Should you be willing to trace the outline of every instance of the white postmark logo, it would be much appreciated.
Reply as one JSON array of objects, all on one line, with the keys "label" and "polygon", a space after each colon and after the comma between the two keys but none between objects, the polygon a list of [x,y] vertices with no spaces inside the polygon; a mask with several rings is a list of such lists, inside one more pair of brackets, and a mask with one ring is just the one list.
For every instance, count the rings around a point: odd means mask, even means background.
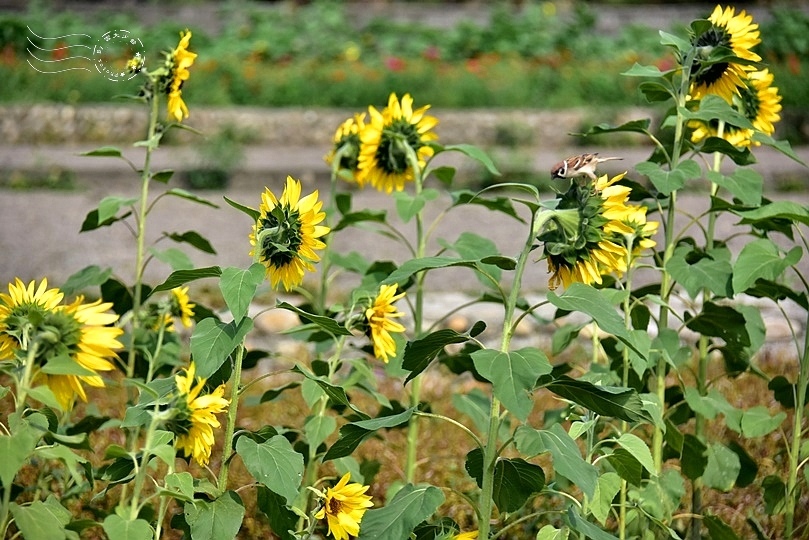
[{"label": "white postmark logo", "polygon": [[38,35],[29,28],[29,46],[27,50],[30,56],[27,60],[30,66],[40,73],[53,74],[75,70],[96,71],[109,80],[118,82],[132,79],[145,64],[145,54],[143,45],[140,39],[134,36],[127,30],[111,30],[96,39],[87,34],[71,34],[55,37],[47,37]]}]

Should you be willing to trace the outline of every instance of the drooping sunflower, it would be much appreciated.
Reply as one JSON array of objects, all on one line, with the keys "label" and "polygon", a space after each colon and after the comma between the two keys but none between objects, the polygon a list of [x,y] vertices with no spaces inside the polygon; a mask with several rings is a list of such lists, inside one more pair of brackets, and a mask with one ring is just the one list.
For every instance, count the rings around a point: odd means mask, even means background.
[{"label": "drooping sunflower", "polygon": [[399,312],[393,303],[405,296],[405,292],[397,294],[397,285],[386,285],[382,284],[379,293],[372,303],[365,311],[365,317],[368,324],[371,339],[376,358],[386,363],[389,361],[389,357],[395,357],[397,353],[396,348],[396,343],[391,333],[400,333],[405,331],[405,327],[394,319],[404,316],[404,312]]},{"label": "drooping sunflower", "polygon": [[752,17],[743,10],[736,15],[734,7],[723,8],[718,4],[708,19],[712,24],[710,28],[698,35],[692,36],[692,45],[698,48],[697,58],[692,67],[692,83],[691,94],[694,99],[700,99],[707,94],[719,95],[729,102],[745,86],[746,72],[754,68],[735,62],[721,62],[703,66],[700,62],[701,52],[708,55],[715,47],[726,47],[738,58],[757,62],[762,59],[751,49],[760,43],[758,24],[753,23]]},{"label": "drooping sunflower", "polygon": [[48,289],[48,279],[44,278],[37,289],[33,280],[26,286],[21,279],[15,277],[15,283],[8,285],[8,294],[0,293],[0,360],[8,360],[14,358],[15,351],[21,348],[27,349],[30,338],[31,325],[29,315],[34,314],[40,320],[53,311],[60,305],[64,295],[58,288]]},{"label": "drooping sunflower", "polygon": [[204,466],[208,464],[215,441],[213,429],[222,426],[215,415],[225,412],[230,402],[224,398],[225,384],[221,385],[209,394],[201,394],[207,379],[195,378],[195,365],[193,361],[186,370],[184,375],[180,373],[175,375],[177,394],[174,405],[175,415],[168,423],[167,428],[175,434],[175,447],[182,451],[186,457],[192,457],[197,464]]},{"label": "drooping sunflower", "polygon": [[176,48],[170,54],[168,60],[169,69],[168,82],[166,89],[167,96],[167,103],[168,117],[176,121],[180,122],[189,116],[188,108],[182,98],[182,85],[189,79],[190,75],[189,69],[198,55],[189,51],[188,49],[192,33],[187,30],[180,33],[181,38]]},{"label": "drooping sunflower", "polygon": [[552,218],[538,238],[542,242],[550,274],[549,287],[553,290],[561,284],[567,287],[574,282],[589,284],[603,282],[602,276],[615,274],[619,277],[626,271],[632,259],[627,245],[631,245],[633,256],[638,250],[655,246],[651,237],[657,230],[656,222],[647,222],[645,208],[628,203],[631,188],[615,184],[624,177],[624,173],[609,179],[605,174],[593,185],[581,185],[574,183],[566,193],[562,195]]},{"label": "drooping sunflower", "polygon": [[[365,129],[365,113],[360,114],[355,114],[353,117],[346,120],[338,127],[333,138],[334,144],[333,148],[325,157],[326,162],[333,167],[337,167],[338,171],[347,171],[350,175],[344,175],[343,178],[357,183],[359,187],[363,187],[364,184],[358,174],[359,157],[361,144],[360,133]],[[339,157],[339,162],[335,164],[334,160]]]},{"label": "drooping sunflower", "polygon": [[358,177],[360,182],[368,183],[378,190],[390,193],[394,190],[402,191],[406,183],[414,180],[413,158],[408,159],[409,154],[414,155],[420,169],[424,167],[427,159],[434,154],[434,150],[428,143],[437,139],[437,135],[432,131],[439,121],[434,117],[426,115],[429,105],[413,110],[413,99],[408,93],[403,96],[400,103],[395,93],[391,93],[387,107],[381,112],[372,106],[369,109],[370,121],[360,133],[361,145],[358,164],[359,172]]},{"label": "drooping sunflower", "polygon": [[318,201],[318,190],[301,198],[301,183],[291,177],[287,177],[285,188],[279,199],[267,187],[262,195],[262,202],[259,209],[260,215],[250,235],[250,242],[253,247],[250,253],[255,259],[265,265],[267,276],[275,290],[281,283],[287,291],[301,284],[306,271],[315,271],[313,264],[321,259],[314,251],[325,248],[325,243],[319,239],[330,232],[329,227],[319,225],[325,218],[325,213],[321,211],[322,202]]},{"label": "drooping sunflower", "polygon": [[[733,107],[750,120],[755,129],[747,129],[728,124],[723,127],[722,137],[736,147],[746,147],[752,145],[761,145],[751,140],[756,131],[771,136],[775,130],[775,125],[780,119],[781,103],[781,97],[778,93],[778,88],[773,86],[774,76],[766,69],[760,71],[750,72],[745,82],[745,86],[740,90],[739,95],[733,97],[732,103]],[[691,138],[693,142],[699,142],[710,136],[719,136],[718,122],[707,123],[695,121],[689,124],[695,128]]]},{"label": "drooping sunflower", "polygon": [[48,289],[45,278],[36,289],[34,280],[27,285],[17,278],[15,283],[9,285],[9,294],[0,294],[0,359],[10,359],[16,356],[22,361],[27,361],[20,353],[30,353],[37,368],[45,366],[50,360],[61,361],[67,360],[76,363],[70,374],[37,373],[34,377],[40,377],[51,390],[62,408],[66,410],[71,409],[77,397],[86,402],[87,398],[83,383],[95,387],[103,387],[104,383],[98,372],[114,370],[114,365],[107,359],[116,357],[116,351],[124,347],[117,339],[124,331],[120,328],[109,326],[118,320],[118,314],[108,313],[113,304],[99,301],[84,303],[84,297],[79,297],[71,304],[61,304],[64,294],[57,289]]},{"label": "drooping sunflower", "polygon": [[360,529],[360,523],[366,510],[373,506],[372,497],[364,494],[370,487],[359,483],[349,483],[351,473],[346,473],[334,487],[327,488],[326,493],[322,495],[323,505],[315,515],[315,519],[327,518],[328,532],[336,540],[349,540],[349,536],[358,536]]}]

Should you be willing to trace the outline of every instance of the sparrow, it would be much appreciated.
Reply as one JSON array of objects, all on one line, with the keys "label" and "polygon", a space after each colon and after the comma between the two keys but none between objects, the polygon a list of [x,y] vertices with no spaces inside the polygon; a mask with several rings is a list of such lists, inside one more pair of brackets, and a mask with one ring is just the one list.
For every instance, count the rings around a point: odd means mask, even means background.
[{"label": "sparrow", "polygon": [[563,178],[571,179],[581,176],[588,176],[591,180],[596,181],[595,171],[598,164],[606,161],[623,159],[620,157],[611,157],[599,158],[597,153],[591,154],[584,154],[571,157],[554,165],[550,171],[552,179]]}]

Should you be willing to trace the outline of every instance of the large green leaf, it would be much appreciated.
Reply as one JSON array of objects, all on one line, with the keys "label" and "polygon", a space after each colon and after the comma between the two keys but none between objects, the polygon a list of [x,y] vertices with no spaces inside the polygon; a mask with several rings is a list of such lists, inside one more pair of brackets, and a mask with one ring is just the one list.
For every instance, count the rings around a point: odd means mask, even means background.
[{"label": "large green leaf", "polygon": [[99,286],[106,282],[112,274],[112,270],[110,267],[102,268],[96,265],[92,265],[86,267],[70,276],[59,288],[66,296],[72,296],[91,287]]},{"label": "large green leaf", "polygon": [[630,388],[595,385],[589,382],[565,376],[561,376],[542,385],[558,395],[574,402],[600,415],[612,417],[631,422],[643,419],[651,422],[651,418],[645,409],[642,401],[636,391]]},{"label": "large green leaf", "polygon": [[680,109],[681,114],[688,120],[700,120],[704,122],[710,122],[718,119],[737,127],[745,129],[755,129],[751,122],[746,116],[735,109],[723,98],[716,95],[708,94],[700,101],[698,110],[694,111],[684,108]]},{"label": "large green leaf", "polygon": [[692,387],[687,387],[684,392],[685,399],[689,407],[696,413],[700,414],[706,418],[711,419],[715,418],[717,414],[723,414],[725,417],[725,422],[728,427],[737,433],[741,433],[741,425],[742,411],[736,408],[728,402],[726,398],[715,388],[711,388],[705,396],[701,395],[697,389]]},{"label": "large green leaf", "polygon": [[236,450],[250,474],[259,482],[274,492],[284,497],[290,506],[297,496],[302,479],[304,467],[303,456],[294,450],[290,442],[283,435],[277,435],[260,444],[248,437],[239,437],[236,444]]},{"label": "large green leaf", "polygon": [[617,540],[617,537],[611,535],[585,519],[579,514],[578,510],[574,505],[570,505],[566,514],[564,514],[565,520],[571,529],[582,534],[584,538],[592,540]]},{"label": "large green leaf", "polygon": [[[213,501],[198,500],[193,503],[186,503],[184,507],[185,522],[190,526],[192,540],[230,540],[235,538],[239,531],[245,514],[245,510],[241,500],[235,492],[229,491]],[[243,436],[240,441],[247,438]]]},{"label": "large green leaf", "polygon": [[392,500],[381,508],[368,510],[363,516],[360,526],[360,533],[356,540],[407,540],[416,526],[433,514],[444,501],[444,494],[440,489],[433,486],[416,486],[409,484],[398,491]]},{"label": "large green leaf", "polygon": [[[443,246],[455,252],[463,259],[478,259],[483,260],[491,258],[500,260],[501,256],[496,244],[489,239],[470,232],[463,232],[454,243],[450,244],[446,242],[439,241]],[[494,264],[486,264],[480,263],[480,269],[487,273],[490,278],[499,283],[501,278],[501,271],[499,267]],[[489,278],[476,272],[476,276],[481,283],[487,287],[491,287],[492,283]]]},{"label": "large green leaf", "polygon": [[784,201],[769,202],[759,208],[748,210],[734,210],[734,212],[741,217],[741,224],[759,224],[763,222],[775,219],[780,219],[790,222],[797,222],[805,225],[809,225],[809,208],[793,201],[784,200]]},{"label": "large green leaf", "polygon": [[502,512],[515,512],[524,506],[532,494],[540,492],[545,484],[545,474],[540,466],[518,459],[499,459],[495,465],[493,498],[498,509]]},{"label": "large green leaf", "polygon": [[723,521],[718,517],[710,514],[703,517],[703,522],[709,533],[710,540],[739,540],[739,538],[730,526]]},{"label": "large green leaf", "polygon": [[453,201],[453,206],[457,206],[465,204],[473,204],[480,205],[490,210],[500,212],[524,223],[525,221],[517,212],[512,203],[511,199],[507,197],[501,197],[489,198],[480,196],[480,193],[476,193],[470,190],[457,190],[450,193]]},{"label": "large green leaf", "polygon": [[647,176],[654,186],[662,195],[667,196],[673,192],[680,189],[686,185],[687,181],[699,178],[702,172],[698,164],[692,160],[685,160],[677,165],[673,170],[665,170],[657,163],[648,161],[639,163],[635,167],[638,173]]},{"label": "large green leaf", "polygon": [[535,387],[538,379],[543,375],[549,374],[552,370],[552,366],[544,353],[535,348],[524,348],[517,351],[503,352],[487,349],[476,351],[471,354],[477,372],[492,383],[494,393],[507,409],[522,421],[526,420],[533,406],[533,402],[530,393]]},{"label": "large green leaf", "polygon": [[170,266],[173,271],[185,271],[194,269],[194,264],[188,255],[180,249],[174,247],[163,250],[159,250],[154,247],[150,247],[148,250],[151,255],[156,259]]},{"label": "large green leaf", "polygon": [[688,246],[683,245],[676,248],[668,262],[666,268],[673,278],[683,286],[693,299],[706,288],[716,296],[727,297],[732,296],[731,279],[733,269],[729,261],[729,253],[725,250],[716,250],[701,257],[695,262],[691,263],[690,259],[693,254],[692,249]]},{"label": "large green leaf", "polygon": [[752,438],[765,436],[775,430],[783,423],[786,418],[786,413],[781,411],[772,416],[767,408],[763,406],[756,406],[743,412],[741,419],[741,429],[742,433],[745,437]]},{"label": "large green leaf", "polygon": [[213,254],[217,254],[211,243],[204,237],[195,231],[187,231],[183,233],[164,233],[167,237],[176,242],[181,243],[186,243],[206,253]]},{"label": "large green leaf", "polygon": [[797,263],[802,255],[802,249],[796,245],[783,257],[777,246],[770,239],[758,239],[745,244],[740,253],[734,266],[734,271],[732,281],[734,293],[743,292],[753,285],[759,279],[774,281],[782,274],[785,269]]},{"label": "large green leaf", "polygon": [[157,292],[169,290],[184,285],[189,282],[199,279],[213,277],[220,277],[222,272],[221,268],[217,266],[198,268],[188,270],[181,270],[175,271],[161,284],[154,288],[152,292]]},{"label": "large green leaf", "polygon": [[363,210],[344,214],[336,225],[332,228],[332,232],[336,232],[358,223],[369,222],[385,223],[387,212],[383,210]]},{"label": "large green leaf", "polygon": [[329,317],[313,314],[303,310],[284,301],[276,303],[276,308],[285,309],[296,313],[303,320],[307,321],[336,336],[348,336],[352,333],[344,326],[339,324],[333,319]]},{"label": "large green leaf", "polygon": [[581,452],[577,444],[559,424],[554,424],[549,429],[539,430],[526,426],[520,426],[515,433],[515,442],[520,453],[526,456],[533,456],[549,451],[553,459],[554,470],[559,474],[576,483],[588,497],[592,498],[597,484],[598,472],[594,466],[583,459]]},{"label": "large green leaf", "polygon": [[685,493],[685,486],[683,478],[677,470],[667,469],[660,474],[649,479],[638,492],[637,502],[642,509],[656,519],[662,521],[669,521],[674,511],[678,508]]},{"label": "large green leaf", "polygon": [[329,449],[323,459],[325,461],[350,455],[359,445],[363,440],[379,429],[399,427],[408,421],[416,408],[410,408],[397,414],[349,423],[344,425],[340,429],[340,438]]},{"label": "large green leaf", "polygon": [[656,472],[651,452],[647,444],[637,436],[630,433],[623,433],[616,441],[617,444],[631,454],[634,458],[638,460],[648,473],[655,474]]},{"label": "large green leaf", "polygon": [[740,471],[740,461],[737,454],[724,445],[719,443],[715,443],[708,446],[707,453],[708,461],[702,478],[705,486],[727,492],[732,489]]},{"label": "large green leaf", "polygon": [[288,507],[283,497],[260,485],[256,487],[257,494],[256,505],[267,517],[270,527],[275,534],[283,540],[296,540],[297,537],[290,531],[295,531],[297,527],[298,516],[292,511]]},{"label": "large green leaf", "polygon": [[315,374],[308,369],[300,365],[295,365],[291,371],[299,373],[319,386],[322,391],[333,401],[338,404],[350,408],[363,419],[368,419],[368,415],[357,408],[351,403],[345,391],[341,386],[333,385],[324,378]]},{"label": "large green leaf", "polygon": [[404,350],[402,363],[402,367],[410,372],[405,380],[405,384],[414,378],[426,369],[435,357],[443,350],[446,345],[453,344],[464,343],[470,339],[469,334],[462,334],[450,329],[442,329],[423,337],[423,338],[408,342]]},{"label": "large green leaf", "polygon": [[413,194],[403,191],[393,193],[397,212],[402,221],[406,223],[410,221],[417,214],[422,210],[427,202],[435,199],[439,196],[439,192],[434,189],[424,189],[421,193]]},{"label": "large green leaf", "polygon": [[304,425],[304,431],[307,443],[313,448],[317,448],[336,430],[337,426],[336,420],[332,416],[322,415],[314,415],[307,420]]},{"label": "large green leaf", "polygon": [[48,540],[62,540],[66,538],[65,527],[71,520],[71,513],[61,505],[54,495],[50,494],[45,501],[36,500],[28,505],[11,504],[10,508],[15,524],[25,539]]},{"label": "large green leaf", "polygon": [[3,486],[11,486],[17,473],[33,452],[37,443],[48,429],[48,422],[45,416],[40,413],[34,413],[10,426],[11,434],[0,434],[0,456],[4,456],[0,460],[0,480]]},{"label": "large green leaf", "polygon": [[691,434],[685,434],[682,438],[681,453],[681,457],[680,461],[683,474],[691,480],[695,480],[703,475],[708,462],[707,453],[707,446],[695,436]]},{"label": "large green leaf", "polygon": [[260,212],[259,211],[232,200],[227,197],[223,197],[228,204],[232,207],[242,212],[251,218],[254,223],[257,221],[260,216]]},{"label": "large green leaf", "polygon": [[442,151],[458,151],[482,164],[486,168],[488,172],[498,177],[500,174],[491,158],[482,150],[474,145],[466,144],[453,144],[451,145],[442,146]]},{"label": "large green leaf", "polygon": [[245,316],[259,286],[264,281],[264,266],[259,263],[254,263],[247,269],[232,267],[225,268],[222,272],[219,285],[224,299],[235,321],[239,322]]},{"label": "large green leaf", "polygon": [[253,322],[251,318],[245,317],[237,325],[234,320],[227,324],[212,318],[207,318],[199,322],[196,326],[190,340],[190,347],[196,365],[197,377],[208,378],[214,374],[228,358],[235,348],[241,344],[244,337],[253,327]]},{"label": "large green leaf", "polygon": [[403,284],[414,275],[422,271],[439,268],[453,267],[458,266],[473,267],[479,261],[473,260],[460,259],[449,257],[425,257],[423,258],[411,259],[407,261],[389,275],[381,284]]},{"label": "large green leaf", "polygon": [[611,472],[605,472],[599,476],[597,483],[595,494],[590,506],[590,510],[593,515],[603,526],[609,518],[613,500],[619,491],[621,486],[621,478],[618,474]]},{"label": "large green leaf", "polygon": [[702,307],[702,312],[692,317],[689,312],[685,314],[686,326],[693,331],[708,337],[718,337],[724,340],[727,345],[736,349],[743,349],[751,344],[750,336],[747,329],[745,316],[738,310],[726,305],[722,305],[712,302],[706,302]]},{"label": "large green leaf", "polygon": [[103,521],[102,527],[108,538],[118,540],[151,540],[154,536],[154,532],[148,521],[141,519],[127,520],[116,514],[109,514]]},{"label": "large green leaf", "polygon": [[164,195],[177,197],[193,202],[214,208],[220,208],[216,204],[195,194],[183,189],[179,188],[173,188],[166,191]]},{"label": "large green leaf", "polygon": [[732,195],[740,200],[742,204],[749,206],[756,206],[760,204],[762,199],[763,183],[763,179],[761,175],[753,169],[747,168],[737,168],[729,177],[714,171],[708,171],[707,176],[708,180],[722,188],[727,189]]},{"label": "large green leaf", "polygon": [[622,479],[635,486],[640,486],[642,481],[643,473],[643,467],[637,459],[625,449],[618,447],[610,453],[606,455],[606,459],[615,470],[615,471]]}]

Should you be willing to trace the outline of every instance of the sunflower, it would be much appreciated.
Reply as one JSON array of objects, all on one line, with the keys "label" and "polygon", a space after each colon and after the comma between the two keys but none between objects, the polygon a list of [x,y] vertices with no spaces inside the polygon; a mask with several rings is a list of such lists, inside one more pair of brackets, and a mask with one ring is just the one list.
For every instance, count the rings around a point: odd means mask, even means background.
[{"label": "sunflower", "polygon": [[190,302],[190,299],[188,293],[189,287],[178,287],[171,290],[171,314],[174,316],[180,317],[182,325],[187,328],[191,326],[196,304]]},{"label": "sunflower", "polygon": [[[326,162],[333,167],[337,167],[338,171],[348,171],[351,175],[343,177],[357,183],[359,187],[363,187],[363,183],[358,176],[358,167],[361,141],[360,140],[360,133],[365,129],[365,113],[361,114],[356,114],[341,124],[336,131],[333,139],[334,143],[333,149],[325,157]],[[339,162],[335,165],[334,160],[339,156]]]},{"label": "sunflower", "polygon": [[45,278],[37,289],[33,280],[26,286],[18,277],[14,284],[9,284],[9,294],[0,294],[0,359],[14,358],[16,352],[34,351],[34,363],[39,367],[45,366],[50,360],[68,359],[76,364],[68,374],[40,373],[62,408],[69,411],[77,397],[86,402],[87,397],[82,383],[101,388],[105,384],[97,372],[114,370],[114,365],[106,358],[114,358],[117,350],[124,346],[116,339],[123,333],[122,329],[109,326],[118,320],[118,315],[107,312],[113,305],[99,300],[85,304],[83,297],[79,297],[71,304],[65,305],[61,303],[64,296],[58,289],[48,289]]},{"label": "sunflower", "polygon": [[13,359],[16,351],[20,349],[27,349],[30,337],[32,313],[37,319],[42,319],[56,309],[65,295],[56,288],[47,289],[48,281],[44,278],[37,289],[33,280],[26,286],[19,278],[15,278],[15,283],[8,286],[8,294],[0,293],[0,360],[6,360]]},{"label": "sunflower", "polygon": [[178,394],[175,403],[175,415],[166,427],[175,434],[175,447],[182,451],[186,457],[192,457],[196,463],[202,466],[206,466],[210,459],[212,447],[215,441],[213,428],[219,428],[221,424],[215,415],[226,411],[229,404],[228,400],[224,398],[225,384],[221,385],[209,394],[200,395],[205,385],[206,379],[197,378],[195,383],[195,365],[193,361],[185,371],[185,375],[179,373],[175,375],[175,382]]},{"label": "sunflower", "polygon": [[426,159],[434,155],[434,150],[428,143],[437,139],[437,135],[431,131],[439,122],[436,118],[425,114],[430,105],[413,110],[413,99],[408,93],[403,96],[400,103],[394,92],[389,97],[388,105],[381,113],[374,106],[369,107],[370,123],[360,132],[361,146],[358,165],[358,182],[369,183],[378,190],[390,193],[394,190],[403,191],[406,182],[414,181],[414,175],[412,159],[408,159],[408,154],[414,154],[420,168],[426,166]]},{"label": "sunflower", "polygon": [[322,203],[318,201],[318,190],[301,199],[301,183],[291,177],[287,177],[285,188],[279,200],[267,187],[263,193],[259,216],[250,236],[250,242],[253,247],[250,255],[265,265],[267,275],[274,290],[280,282],[287,291],[301,284],[306,271],[315,271],[313,264],[321,259],[314,251],[325,248],[325,244],[319,239],[331,231],[328,227],[319,225],[325,218],[325,213],[321,211]]},{"label": "sunflower", "polygon": [[[692,45],[707,54],[717,47],[726,47],[738,58],[755,62],[760,61],[762,57],[750,50],[760,42],[758,24],[752,23],[752,16],[747,15],[745,11],[735,14],[735,8],[731,7],[722,8],[718,4],[708,19],[712,24],[708,30],[692,37]],[[698,57],[692,68],[692,83],[691,94],[694,99],[700,99],[707,94],[717,94],[729,102],[745,86],[746,72],[752,68],[736,62],[721,62],[702,66]]]},{"label": "sunflower", "polygon": [[372,506],[371,497],[364,494],[370,487],[357,483],[348,483],[350,479],[350,473],[346,473],[334,487],[327,488],[326,493],[320,496],[324,499],[322,508],[315,514],[315,519],[327,519],[329,534],[333,536],[335,540],[348,540],[350,536],[358,536],[360,529],[360,523],[366,510]]},{"label": "sunflower", "polygon": [[405,331],[405,327],[394,319],[405,315],[392,304],[406,295],[405,291],[397,295],[397,284],[392,285],[381,285],[379,293],[371,305],[365,311],[365,317],[367,321],[376,358],[387,363],[390,357],[396,357],[396,344],[391,334],[392,332],[400,333]]},{"label": "sunflower", "polygon": [[189,69],[198,55],[187,50],[192,34],[189,30],[180,33],[181,38],[179,43],[175,50],[170,54],[168,61],[170,66],[169,71],[169,78],[166,90],[168,97],[167,102],[168,116],[178,122],[180,122],[189,116],[189,112],[182,98],[182,85],[189,79],[190,75]]},{"label": "sunflower", "polygon": [[[756,131],[771,136],[775,130],[775,123],[780,120],[781,100],[777,87],[772,86],[774,76],[767,69],[760,71],[750,72],[739,95],[733,97],[732,103],[733,107],[750,120],[755,129],[747,129],[728,124],[724,126],[722,137],[735,146],[740,147],[761,144],[751,140]],[[694,129],[691,138],[693,142],[699,142],[708,137],[718,136],[718,122],[712,122],[708,123],[696,121],[690,124]]]},{"label": "sunflower", "polygon": [[461,533],[453,537],[453,540],[476,540],[479,535],[479,531],[471,531],[467,532]]},{"label": "sunflower", "polygon": [[[609,179],[605,174],[591,186],[572,185],[567,193],[563,194],[548,226],[538,238],[543,244],[550,275],[549,286],[553,290],[561,284],[567,287],[574,282],[589,284],[603,282],[602,276],[610,274],[622,275],[627,269],[633,257],[639,254],[641,249],[653,247],[656,243],[650,238],[657,232],[657,223],[646,221],[646,208],[628,203],[631,188],[615,184],[624,177],[624,173]],[[628,247],[632,246],[631,257]]]}]

